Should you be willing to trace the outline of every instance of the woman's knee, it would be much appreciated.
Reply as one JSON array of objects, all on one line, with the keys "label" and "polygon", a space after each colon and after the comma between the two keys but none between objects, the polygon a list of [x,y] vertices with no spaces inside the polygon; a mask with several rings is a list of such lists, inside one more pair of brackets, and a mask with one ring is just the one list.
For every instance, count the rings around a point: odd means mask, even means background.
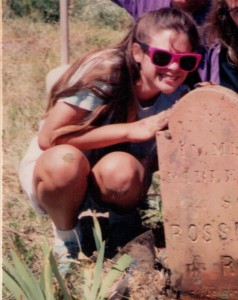
[{"label": "woman's knee", "polygon": [[140,197],[142,190],[144,178],[144,169],[142,165],[136,158],[131,155],[127,153],[121,152],[114,152],[107,155],[100,160],[95,166],[92,171],[97,185],[100,191],[102,199],[108,202],[117,204],[125,206],[129,206],[137,201]]},{"label": "woman's knee", "polygon": [[88,161],[84,154],[76,148],[70,145],[59,145],[45,151],[42,155],[38,160],[35,168],[34,177],[44,181],[52,184],[59,188],[67,185],[72,183],[77,180],[88,175],[90,171],[90,166]]},{"label": "woman's knee", "polygon": [[97,163],[93,169],[93,173],[95,174],[105,181],[105,183],[109,183],[116,186],[124,186],[128,185],[136,179],[139,181],[143,181],[144,174],[144,170],[142,166],[138,160],[130,154],[123,152],[113,152],[103,157],[98,163]]}]

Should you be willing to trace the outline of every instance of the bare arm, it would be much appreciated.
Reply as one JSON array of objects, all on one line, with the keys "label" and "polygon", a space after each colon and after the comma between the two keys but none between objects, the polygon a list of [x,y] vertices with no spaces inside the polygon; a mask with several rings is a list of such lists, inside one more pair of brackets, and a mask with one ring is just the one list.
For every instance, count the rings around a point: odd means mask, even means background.
[{"label": "bare arm", "polygon": [[[70,144],[82,150],[86,150],[99,148],[125,142],[140,142],[150,140],[155,136],[155,132],[164,128],[168,123],[168,118],[170,114],[170,111],[165,111],[157,115],[138,121],[132,123],[114,124],[107,125],[95,128],[90,131],[80,135],[59,137],[57,140],[57,144]],[[56,130],[66,125],[75,124],[75,121],[79,121],[90,112],[61,102],[56,104],[56,105],[51,111],[47,119],[44,127],[40,133],[39,138],[39,144],[42,149],[46,149],[52,146],[50,143],[51,138]]]},{"label": "bare arm", "polygon": [[51,142],[54,135],[56,131],[57,130],[65,126],[79,123],[82,120],[89,114],[91,113],[91,112],[73,105],[68,104],[63,102],[57,102],[55,106],[50,110],[48,115],[45,121],[45,123],[39,134],[38,139],[39,144],[40,148],[44,150],[52,146]]}]

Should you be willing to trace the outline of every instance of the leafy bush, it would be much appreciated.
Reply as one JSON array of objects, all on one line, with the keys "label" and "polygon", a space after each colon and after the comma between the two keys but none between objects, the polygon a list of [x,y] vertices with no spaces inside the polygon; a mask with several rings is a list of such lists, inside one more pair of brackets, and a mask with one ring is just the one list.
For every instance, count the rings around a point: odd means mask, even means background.
[{"label": "leafy bush", "polygon": [[123,9],[107,0],[108,1],[100,1],[96,0],[95,3],[87,2],[87,5],[84,5],[84,6],[80,12],[79,18],[84,21],[91,21],[96,25],[102,27],[108,26],[114,30],[116,30],[121,29],[126,27],[130,24],[132,19],[131,18],[127,12]]},{"label": "leafy bush", "polygon": [[57,21],[59,20],[60,13],[59,10],[59,1],[57,0],[36,0],[35,3],[36,8],[40,11],[43,17],[44,21],[48,22]]},{"label": "leafy bush", "polygon": [[[102,1],[94,0],[73,0],[69,1],[68,10],[69,15],[75,17],[80,20],[85,21],[89,21],[101,27],[108,26],[115,30],[127,27],[131,20],[131,18],[126,11],[108,0],[100,0]],[[41,19],[48,23],[51,22],[58,22],[60,18],[60,13],[59,0],[5,0],[3,4],[3,11],[4,9],[3,17],[12,17],[17,16],[22,17],[26,16],[30,17],[34,20]]]},{"label": "leafy bush", "polygon": [[17,16],[24,17],[24,16],[35,15],[37,12],[45,22],[49,22],[58,21],[59,19],[59,1],[57,0],[7,0],[7,4],[11,11]]}]

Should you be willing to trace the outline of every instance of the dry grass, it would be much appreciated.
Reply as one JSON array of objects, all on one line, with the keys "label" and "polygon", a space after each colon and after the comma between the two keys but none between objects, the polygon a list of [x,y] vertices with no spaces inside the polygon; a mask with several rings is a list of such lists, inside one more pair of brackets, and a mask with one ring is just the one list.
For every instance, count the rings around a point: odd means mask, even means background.
[{"label": "dry grass", "polygon": [[[47,100],[45,94],[45,77],[50,70],[60,64],[60,47],[59,24],[47,24],[40,22],[34,22],[26,18],[4,19],[3,24],[3,113],[3,226],[3,256],[7,257],[11,248],[17,251],[22,258],[31,267],[35,274],[39,273],[41,262],[41,244],[46,237],[50,240],[52,235],[51,230],[51,225],[48,218],[37,215],[28,203],[20,187],[18,177],[18,169],[19,163],[25,152],[32,136],[36,134],[38,126],[38,121],[45,108]],[[70,18],[70,58],[71,62],[91,49],[112,44],[120,40],[125,31],[122,30],[113,30],[109,27],[98,28],[92,24],[81,22],[76,19]],[[10,295],[3,294],[4,299],[11,299]]]},{"label": "dry grass", "polygon": [[[21,254],[22,258],[26,260],[37,274],[39,268],[41,257],[40,247],[44,233],[49,231],[49,225],[47,221],[42,218],[38,217],[28,204],[20,188],[18,178],[18,170],[19,162],[25,151],[32,135],[36,133],[38,121],[39,117],[43,110],[45,105],[44,86],[44,78],[52,63],[56,62],[59,55],[56,51],[56,48],[52,51],[47,32],[49,32],[55,44],[59,44],[56,37],[57,27],[35,23],[31,23],[29,20],[19,19],[13,20],[4,20],[3,37],[3,254],[7,254],[9,249],[14,249]],[[52,61],[48,58],[52,55]]]},{"label": "dry grass", "polygon": [[[45,78],[48,72],[60,64],[60,47],[59,24],[48,24],[40,22],[34,22],[26,18],[21,19],[4,19],[3,34],[3,240],[3,256],[8,257],[10,249],[14,249],[38,277],[42,260],[42,253],[41,248],[43,241],[47,238],[51,244],[52,238],[51,224],[48,218],[37,215],[28,203],[20,187],[18,176],[18,169],[19,163],[25,152],[32,136],[37,133],[39,119],[45,108],[47,101],[45,93]],[[114,30],[107,26],[97,27],[91,22],[83,22],[71,17],[70,22],[70,63],[77,58],[93,48],[104,47],[119,41],[125,33],[125,28]],[[156,297],[150,298],[148,289],[145,282],[151,285],[150,281],[159,282],[155,294],[160,290],[162,282],[160,273],[157,271],[147,276],[147,282],[143,278],[144,285],[139,282],[146,274],[135,275],[131,287],[132,299],[157,299]],[[79,271],[71,273],[67,280],[73,299],[80,299]],[[7,292],[3,290],[3,299],[13,299]]]}]

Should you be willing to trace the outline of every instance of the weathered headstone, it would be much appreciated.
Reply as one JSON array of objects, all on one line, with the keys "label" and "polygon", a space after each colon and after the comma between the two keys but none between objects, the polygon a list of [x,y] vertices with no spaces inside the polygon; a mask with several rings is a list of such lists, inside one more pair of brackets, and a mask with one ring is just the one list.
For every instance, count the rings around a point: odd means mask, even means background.
[{"label": "weathered headstone", "polygon": [[182,290],[182,295],[182,299],[193,299],[191,294],[200,299],[221,299],[238,300],[238,294],[238,95],[228,89],[214,85],[198,88],[183,97],[176,105],[169,123],[169,130],[158,132],[157,139],[163,208],[163,213],[166,241],[166,248],[169,266],[172,272],[172,281],[174,286]]}]

